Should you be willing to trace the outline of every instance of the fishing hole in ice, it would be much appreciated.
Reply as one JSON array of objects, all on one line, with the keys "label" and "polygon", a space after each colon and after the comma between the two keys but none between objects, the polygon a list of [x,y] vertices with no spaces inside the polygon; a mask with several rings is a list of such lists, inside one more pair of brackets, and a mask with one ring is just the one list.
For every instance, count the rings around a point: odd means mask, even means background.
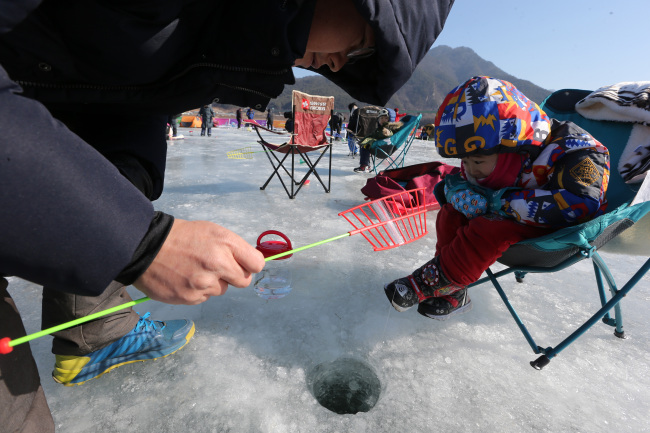
[{"label": "fishing hole in ice", "polygon": [[355,414],[359,412],[367,412],[373,408],[379,399],[381,391],[381,383],[373,368],[364,362],[353,358],[340,358],[333,361],[319,364],[308,375],[308,385],[315,399],[325,408],[338,414]]}]

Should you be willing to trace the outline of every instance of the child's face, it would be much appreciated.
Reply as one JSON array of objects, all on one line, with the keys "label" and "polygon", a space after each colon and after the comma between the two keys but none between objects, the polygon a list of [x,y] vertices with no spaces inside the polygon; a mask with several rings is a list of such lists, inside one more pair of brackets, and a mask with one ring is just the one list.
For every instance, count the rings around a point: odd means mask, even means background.
[{"label": "child's face", "polygon": [[383,126],[384,125],[388,123],[389,123],[389,116],[380,116],[378,120],[378,123]]},{"label": "child's face", "polygon": [[493,171],[496,165],[498,158],[498,154],[494,154],[490,155],[478,155],[465,157],[461,159],[466,172],[475,179],[480,180],[489,176]]}]

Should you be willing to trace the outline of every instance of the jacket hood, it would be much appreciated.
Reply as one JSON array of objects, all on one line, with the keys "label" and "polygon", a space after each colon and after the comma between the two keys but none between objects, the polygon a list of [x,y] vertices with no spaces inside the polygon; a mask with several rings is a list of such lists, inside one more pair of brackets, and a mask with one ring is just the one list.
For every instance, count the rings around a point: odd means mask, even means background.
[{"label": "jacket hood", "polygon": [[41,0],[23,0],[19,1],[7,0],[0,0],[0,34],[6,33],[15,27],[19,23],[41,3]]},{"label": "jacket hood", "polygon": [[550,133],[551,123],[547,114],[534,102],[530,100],[512,84],[506,81],[484,76],[474,77],[452,90],[445,98],[438,110],[434,124],[434,134],[438,152],[442,157],[461,158],[475,154],[488,154],[513,152],[520,153],[535,153],[542,145]]},{"label": "jacket hood", "polygon": [[326,77],[359,101],[382,106],[386,104],[392,95],[406,83],[419,63],[427,53],[442,30],[454,0],[352,0],[356,8],[374,30],[376,54],[369,58],[360,60],[352,64],[346,64],[340,71],[333,73],[326,65],[318,69],[308,68]]}]

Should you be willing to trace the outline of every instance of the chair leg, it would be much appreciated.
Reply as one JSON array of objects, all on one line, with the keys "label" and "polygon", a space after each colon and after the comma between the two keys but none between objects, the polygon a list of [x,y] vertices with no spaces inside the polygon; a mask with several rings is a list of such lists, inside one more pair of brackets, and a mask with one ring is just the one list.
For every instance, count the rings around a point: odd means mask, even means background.
[{"label": "chair leg", "polygon": [[[522,333],[535,353],[542,353],[540,357],[529,363],[534,368],[540,370],[546,366],[557,355],[580,337],[596,323],[602,319],[605,323],[616,328],[614,334],[621,339],[625,337],[622,321],[622,315],[620,304],[622,299],[643,277],[650,269],[650,257],[645,263],[627,282],[619,291],[616,287],[615,281],[608,268],[596,251],[591,257],[594,267],[597,285],[602,306],[598,311],[567,337],[554,347],[543,348],[537,345],[505,294],[497,279],[502,276],[517,271],[511,268],[499,272],[495,274],[489,269],[486,270],[487,277],[480,280],[467,287],[474,286],[490,280],[496,289]],[[612,295],[611,299],[607,300],[602,279],[604,275]],[[614,308],[615,319],[610,318],[609,313]]]},{"label": "chair leg", "polygon": [[[627,282],[620,290],[615,291],[615,295],[607,302],[588,320],[564,340],[554,348],[548,348],[543,353],[550,359],[554,357],[588,330],[592,326],[604,317],[611,309],[616,307],[620,302],[632,289],[650,269],[650,257],[635,274]],[[613,279],[605,264],[596,251],[592,257],[593,261],[608,279],[613,283]]]},{"label": "chair leg", "polygon": [[485,271],[510,313],[513,318],[524,336],[531,347],[534,353],[541,353],[542,349],[537,345],[532,336],[523,322],[518,315],[498,281],[496,276],[489,268]]},{"label": "chair leg", "polygon": [[523,283],[524,281],[525,275],[526,277],[527,272],[521,271],[515,271],[515,277],[517,282],[519,283]]},{"label": "chair leg", "polygon": [[[607,298],[603,283],[603,274],[606,280],[612,297],[615,296],[618,291],[613,277],[599,255],[595,255],[592,257],[592,261],[602,307],[607,303]],[[615,327],[614,335],[619,338],[625,339],[625,333],[623,329],[623,321],[620,303],[617,303],[614,308],[614,318],[611,318],[609,312],[606,313],[602,319],[603,323]]]},{"label": "chair leg", "polygon": [[[298,188],[300,189],[305,180],[312,174],[315,176],[324,189],[326,193],[329,193],[331,189],[331,168],[332,160],[331,155],[332,149],[331,151],[332,146],[330,144],[329,148],[320,153],[318,157],[315,162],[312,162],[307,153],[299,153],[309,168],[308,172],[303,177],[300,182],[296,182],[297,185],[302,185]],[[327,187],[325,184],[316,169],[317,165],[321,160],[325,154],[329,150],[329,163],[328,182]]]},{"label": "chair leg", "polygon": [[331,191],[332,163],[332,147],[333,147],[330,143],[329,150],[329,162],[328,181],[328,187],[326,190],[327,194],[328,193]]},{"label": "chair leg", "polygon": [[[293,184],[290,192],[285,183],[282,177],[278,171],[281,167],[289,177],[293,181],[293,176],[283,165],[284,161],[288,158],[289,153],[285,154],[281,161],[274,152],[270,151],[263,146],[266,155],[274,169],[272,173],[260,189],[261,190],[265,190],[265,189],[273,177],[277,176],[289,198],[295,198],[295,194],[293,194]],[[278,166],[273,162],[272,157],[276,160]]]},{"label": "chair leg", "polygon": [[[264,191],[274,176],[277,176],[289,198],[294,199],[303,186],[305,182],[312,173],[318,180],[323,187],[326,193],[330,193],[331,187],[332,145],[329,145],[329,174],[327,186],[316,170],[317,165],[326,154],[328,148],[324,149],[314,161],[309,157],[307,153],[301,153],[299,150],[285,153],[283,158],[279,159],[275,152],[269,150],[264,146],[262,147],[274,170],[261,188],[259,189]],[[296,180],[296,174],[295,170],[297,157],[303,159],[308,168],[307,172],[300,180]],[[280,168],[284,171],[291,185],[288,187],[280,172]],[[284,165],[291,153],[291,168],[289,171]]]}]

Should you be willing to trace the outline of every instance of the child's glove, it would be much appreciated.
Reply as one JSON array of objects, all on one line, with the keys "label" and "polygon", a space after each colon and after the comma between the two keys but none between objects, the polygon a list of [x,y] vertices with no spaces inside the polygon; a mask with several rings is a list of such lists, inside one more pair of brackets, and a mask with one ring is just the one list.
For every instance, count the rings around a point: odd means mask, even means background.
[{"label": "child's glove", "polygon": [[458,211],[462,213],[466,218],[470,219],[487,213],[488,209],[488,203],[486,198],[482,195],[470,189],[462,189],[454,192],[447,197],[447,201]]}]

